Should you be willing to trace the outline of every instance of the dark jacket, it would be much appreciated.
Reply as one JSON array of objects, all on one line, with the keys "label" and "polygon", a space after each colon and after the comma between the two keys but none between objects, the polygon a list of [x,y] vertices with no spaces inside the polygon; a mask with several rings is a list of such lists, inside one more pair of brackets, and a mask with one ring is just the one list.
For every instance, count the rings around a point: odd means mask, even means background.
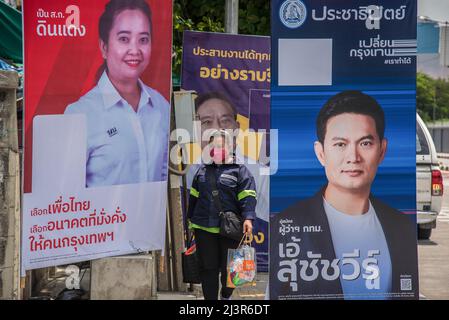
[{"label": "dark jacket", "polygon": [[[278,278],[278,272],[281,277],[285,276],[285,262],[280,266],[281,261],[290,259],[280,257],[280,247],[292,242],[292,237],[299,238],[300,253],[297,257],[298,261],[303,260],[312,261],[307,256],[307,250],[317,254],[321,254],[321,258],[332,262],[336,257],[328,221],[323,204],[323,189],[310,198],[297,202],[274,217],[270,221],[270,299],[284,299],[294,295],[296,299],[310,299],[312,295],[318,295],[314,298],[322,299],[327,297],[333,299],[343,299],[343,293],[339,277],[333,281],[325,280],[321,277],[322,264],[318,263],[320,275],[317,279],[309,282],[301,280],[299,262],[296,263],[297,271],[292,277],[297,277],[297,291],[293,291],[294,284],[290,286],[290,282],[281,282]],[[401,295],[395,295],[390,299],[417,299],[419,295],[418,281],[416,224],[410,218],[380,201],[372,196],[369,197],[382,227],[389,250],[392,267],[392,293]],[[412,279],[412,291],[401,291],[401,279]],[[322,227],[320,232],[302,232],[304,226]],[[300,233],[296,227],[302,228]],[[289,225],[293,228],[284,228]],[[348,232],[348,237],[352,236]]]},{"label": "dark jacket", "polygon": [[193,223],[205,227],[219,227],[219,212],[214,203],[212,193],[212,188],[209,181],[210,178],[214,179],[220,196],[222,209],[224,212],[229,211],[239,214],[245,219],[255,220],[256,216],[255,208],[256,206],[256,196],[255,181],[249,170],[243,164],[227,164],[217,165],[213,164],[204,164],[200,166],[193,180],[190,191],[189,206],[187,217]]}]

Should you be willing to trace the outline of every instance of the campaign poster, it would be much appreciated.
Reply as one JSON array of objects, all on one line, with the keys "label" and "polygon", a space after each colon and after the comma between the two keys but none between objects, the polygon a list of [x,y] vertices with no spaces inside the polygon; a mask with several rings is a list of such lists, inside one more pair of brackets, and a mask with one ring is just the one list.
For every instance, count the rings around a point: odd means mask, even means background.
[{"label": "campaign poster", "polygon": [[23,211],[22,216],[22,271],[112,256],[163,249],[165,237],[168,139],[169,135],[171,75],[172,1],[146,0],[104,0],[92,1],[28,0],[23,4],[25,82]]},{"label": "campaign poster", "polygon": [[[268,234],[269,200],[269,133],[270,83],[271,79],[270,60],[270,37],[216,33],[185,31],[183,39],[183,50],[181,88],[185,90],[192,90],[199,96],[211,93],[223,94],[232,105],[236,114],[231,121],[224,123],[215,122],[209,129],[229,129],[238,130],[235,151],[236,161],[247,166],[254,177],[256,185],[257,199],[256,213],[257,218],[253,226],[253,243],[256,249],[258,271],[268,271]],[[188,149],[192,151],[189,157],[191,165],[187,175],[187,184],[189,189],[194,176],[201,162],[201,146],[208,143],[204,126],[198,126],[198,141],[194,142]],[[216,116],[222,111],[217,109],[207,111]]]},{"label": "campaign poster", "polygon": [[271,127],[279,130],[279,156],[278,171],[271,179],[270,262],[270,299],[331,299],[360,300],[419,299],[417,258],[416,197],[416,7],[416,0],[356,0],[273,0],[272,5],[272,49],[273,73],[271,87]]}]

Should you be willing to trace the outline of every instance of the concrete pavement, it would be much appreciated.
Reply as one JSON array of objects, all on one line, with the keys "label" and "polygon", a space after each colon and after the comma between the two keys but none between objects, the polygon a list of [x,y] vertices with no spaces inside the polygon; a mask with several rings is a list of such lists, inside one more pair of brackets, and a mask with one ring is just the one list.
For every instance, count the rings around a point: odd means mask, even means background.
[{"label": "concrete pavement", "polygon": [[420,293],[427,299],[445,300],[449,299],[449,172],[443,172],[444,193],[443,198],[443,208],[437,220],[437,227],[432,230],[432,234],[429,240],[418,241]]},{"label": "concrete pavement", "polygon": [[[246,287],[236,288],[232,296],[232,300],[264,300],[265,296],[265,293],[268,281],[268,273],[258,273],[256,277],[256,285]],[[156,298],[159,300],[202,300],[204,299],[201,294],[201,289],[197,290],[195,289],[196,293],[190,293],[162,292],[157,293],[158,297]]]},{"label": "concrete pavement", "polygon": [[426,299],[445,299],[445,300],[449,299],[449,222],[437,222],[437,228],[433,230],[430,240],[420,240],[418,243],[420,292]]}]

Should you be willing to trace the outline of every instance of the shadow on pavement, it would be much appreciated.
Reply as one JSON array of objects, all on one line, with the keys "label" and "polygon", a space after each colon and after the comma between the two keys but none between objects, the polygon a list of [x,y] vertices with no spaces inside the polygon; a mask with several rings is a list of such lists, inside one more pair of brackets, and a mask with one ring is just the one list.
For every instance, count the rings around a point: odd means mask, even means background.
[{"label": "shadow on pavement", "polygon": [[418,245],[429,246],[436,246],[439,244],[431,240],[418,240]]}]

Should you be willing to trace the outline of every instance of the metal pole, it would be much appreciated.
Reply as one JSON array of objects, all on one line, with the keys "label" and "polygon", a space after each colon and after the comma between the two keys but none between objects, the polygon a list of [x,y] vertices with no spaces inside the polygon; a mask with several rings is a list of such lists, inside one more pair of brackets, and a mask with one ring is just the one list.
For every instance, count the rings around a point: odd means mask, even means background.
[{"label": "metal pole", "polygon": [[439,50],[440,60],[440,64],[445,67],[449,67],[449,61],[447,54],[448,54],[447,49],[449,40],[447,35],[448,25],[448,21],[437,21],[440,28],[440,43]]},{"label": "metal pole", "polygon": [[448,23],[446,20],[444,23],[444,52],[442,53],[443,55],[443,66],[445,67],[449,67],[447,52],[447,43],[449,40],[447,36],[447,33]]},{"label": "metal pole", "polygon": [[226,0],[225,9],[225,32],[227,33],[238,34],[238,18],[239,4],[239,0]]},{"label": "metal pole", "polygon": [[435,120],[436,112],[436,95],[437,91],[435,86],[434,95],[433,111],[433,122],[435,125],[436,118]]}]

